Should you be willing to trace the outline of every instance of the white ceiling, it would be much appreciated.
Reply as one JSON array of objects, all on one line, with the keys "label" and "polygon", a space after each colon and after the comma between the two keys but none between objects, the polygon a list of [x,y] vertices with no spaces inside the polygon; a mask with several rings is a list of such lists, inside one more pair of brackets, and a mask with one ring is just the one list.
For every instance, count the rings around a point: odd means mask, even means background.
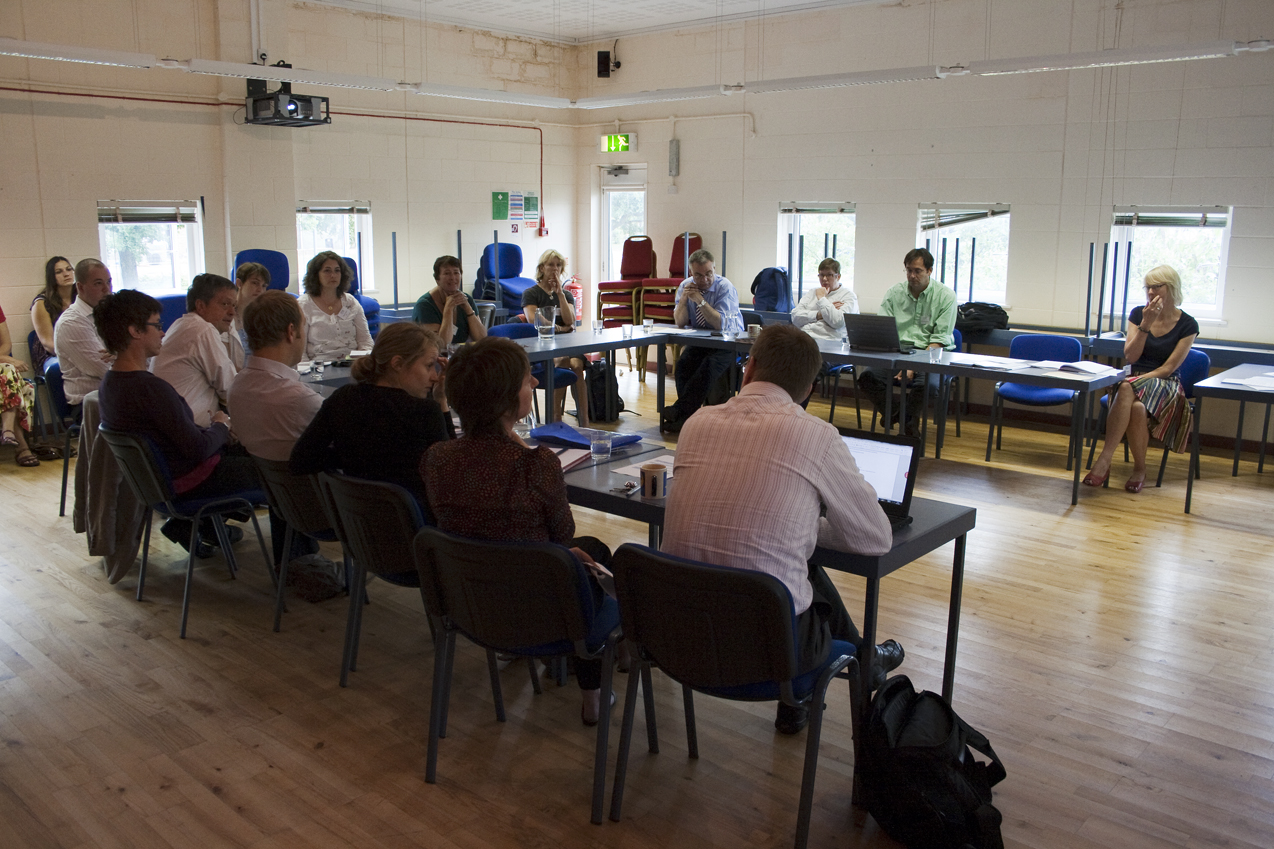
[{"label": "white ceiling", "polygon": [[655,31],[711,25],[721,22],[742,20],[815,9],[888,2],[884,0],[309,0],[320,4],[391,15],[411,19],[573,44],[612,39]]}]

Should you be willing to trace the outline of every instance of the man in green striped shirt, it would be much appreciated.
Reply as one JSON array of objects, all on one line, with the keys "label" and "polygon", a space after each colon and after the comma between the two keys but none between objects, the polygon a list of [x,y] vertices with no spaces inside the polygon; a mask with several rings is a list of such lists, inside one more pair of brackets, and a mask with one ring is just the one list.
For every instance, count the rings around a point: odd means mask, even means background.
[{"label": "man in green striped shirt", "polygon": [[[934,259],[928,249],[916,248],[906,254],[904,261],[907,280],[890,288],[883,299],[880,314],[894,316],[900,341],[918,349],[937,347],[954,349],[953,333],[957,312],[956,294],[938,281],[931,281]],[[909,382],[907,403],[908,417],[906,431],[914,436],[918,434],[918,416],[923,400],[925,375],[908,370],[892,375],[887,370],[865,369],[859,372],[858,386],[878,409],[883,409],[886,394],[895,378]],[[897,421],[898,412],[895,406],[893,423]]]}]

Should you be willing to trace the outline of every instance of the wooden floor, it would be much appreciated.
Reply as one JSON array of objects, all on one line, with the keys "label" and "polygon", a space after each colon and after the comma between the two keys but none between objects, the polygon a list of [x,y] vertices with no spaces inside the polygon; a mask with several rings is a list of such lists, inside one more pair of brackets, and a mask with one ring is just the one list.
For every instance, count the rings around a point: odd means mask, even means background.
[{"label": "wooden floor", "polygon": [[[56,509],[61,464],[19,470],[3,448],[0,470],[0,847],[504,847],[790,847],[804,741],[774,734],[771,708],[699,699],[700,760],[687,759],[678,692],[656,673],[663,752],[648,756],[639,736],[630,768],[623,823],[588,824],[593,732],[580,726],[576,685],[534,695],[523,666],[502,673],[509,722],[496,724],[482,655],[471,646],[458,647],[449,737],[441,745],[437,786],[423,782],[432,653],[418,593],[372,582],[358,672],[346,690],[336,685],[346,601],[291,602],[282,633],[272,634],[269,580],[248,540],[240,545],[241,577],[231,582],[219,558],[201,562],[193,598],[188,640],[177,640],[182,578],[180,550],[158,537],[144,603],[134,601],[135,573],[113,587]],[[1117,463],[1111,490],[1086,490],[1071,508],[1062,435],[1008,428],[994,463],[984,464],[985,424],[970,422],[942,460],[922,462],[917,494],[978,507],[978,526],[969,536],[955,708],[990,739],[1009,770],[995,797],[1009,847],[1274,847],[1274,558],[1271,554],[1274,472],[1258,476],[1251,461],[1232,479],[1227,458],[1206,457],[1191,516],[1182,515],[1185,460],[1173,456],[1163,488],[1126,495]],[[951,546],[883,581],[880,632],[905,644],[905,671],[920,688],[940,687]],[[856,823],[849,801],[852,755],[846,693],[830,695],[812,820],[812,847],[894,847],[870,819]],[[625,414],[624,431],[653,429],[653,377],[642,384],[626,373],[620,391],[641,415]],[[577,510],[578,529],[615,544],[646,539],[636,524]],[[862,610],[862,581],[837,579],[851,612]]]}]

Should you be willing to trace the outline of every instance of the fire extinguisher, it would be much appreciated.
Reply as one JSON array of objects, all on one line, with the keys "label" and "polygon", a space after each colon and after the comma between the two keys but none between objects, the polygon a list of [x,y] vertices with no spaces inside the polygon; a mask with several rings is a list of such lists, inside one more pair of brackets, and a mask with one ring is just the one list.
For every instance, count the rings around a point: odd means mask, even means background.
[{"label": "fire extinguisher", "polygon": [[583,311],[583,304],[582,299],[583,291],[576,275],[572,275],[563,285],[563,289],[571,293],[574,302],[576,325],[582,319]]}]

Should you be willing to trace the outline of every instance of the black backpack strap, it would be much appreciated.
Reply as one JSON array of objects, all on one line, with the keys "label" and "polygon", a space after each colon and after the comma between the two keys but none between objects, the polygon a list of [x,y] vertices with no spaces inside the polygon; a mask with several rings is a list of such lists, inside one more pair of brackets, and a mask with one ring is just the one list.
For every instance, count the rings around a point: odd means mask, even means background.
[{"label": "black backpack strap", "polygon": [[990,760],[986,767],[986,775],[990,786],[994,786],[1006,777],[1006,772],[1001,760],[997,756],[985,735],[975,729],[962,719],[953,713],[962,730],[967,744],[976,751],[986,756]]}]

